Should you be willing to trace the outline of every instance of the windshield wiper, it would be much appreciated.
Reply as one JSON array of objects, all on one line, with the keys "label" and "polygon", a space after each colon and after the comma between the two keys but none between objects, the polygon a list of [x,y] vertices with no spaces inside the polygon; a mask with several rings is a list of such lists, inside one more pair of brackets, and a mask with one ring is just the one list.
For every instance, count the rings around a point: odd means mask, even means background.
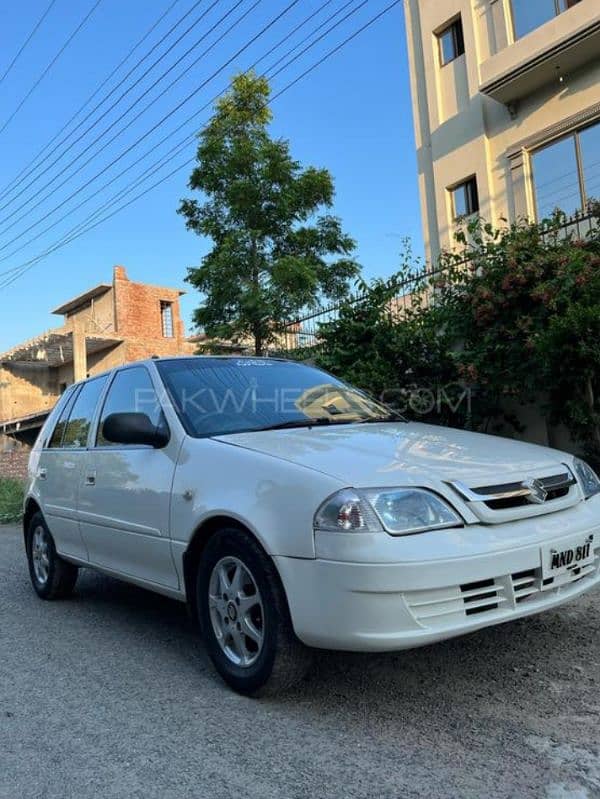
[{"label": "windshield wiper", "polygon": [[402,422],[407,424],[408,420],[400,414],[392,415],[386,417],[374,418],[370,418],[362,420],[356,423],[363,424],[388,423]]},{"label": "windshield wiper", "polygon": [[290,420],[273,424],[262,428],[257,428],[254,432],[307,427],[346,424],[355,424],[357,421],[345,420],[333,420],[329,417],[317,417],[313,419],[302,419]]}]

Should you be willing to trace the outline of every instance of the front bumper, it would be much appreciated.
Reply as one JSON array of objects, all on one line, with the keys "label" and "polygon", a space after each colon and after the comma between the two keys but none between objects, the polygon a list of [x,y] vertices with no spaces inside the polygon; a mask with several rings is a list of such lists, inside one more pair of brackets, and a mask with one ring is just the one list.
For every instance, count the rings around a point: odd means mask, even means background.
[{"label": "front bumper", "polygon": [[540,544],[464,557],[392,563],[360,563],[320,558],[310,560],[282,557],[274,557],[286,592],[295,633],[306,644],[314,647],[351,651],[380,652],[414,648],[550,609],[584,593],[600,583],[600,535],[597,525],[586,530],[595,534],[593,562],[546,581],[542,577]]}]

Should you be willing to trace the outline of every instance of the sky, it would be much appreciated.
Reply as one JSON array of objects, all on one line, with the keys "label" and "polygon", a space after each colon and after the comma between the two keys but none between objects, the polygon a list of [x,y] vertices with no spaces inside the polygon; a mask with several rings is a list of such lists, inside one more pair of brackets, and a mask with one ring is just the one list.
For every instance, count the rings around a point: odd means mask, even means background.
[{"label": "sky", "polygon": [[[181,307],[189,333],[192,310],[201,303],[201,296],[185,282],[186,272],[210,250],[211,242],[187,231],[176,210],[182,197],[193,196],[186,186],[196,148],[193,135],[210,116],[210,101],[227,86],[232,76],[262,58],[256,70],[274,72],[273,65],[304,38],[309,37],[275,68],[286,67],[271,79],[274,95],[390,4],[391,0],[301,0],[251,44],[247,43],[289,5],[288,0],[27,0],[2,6],[0,34],[0,352],[63,322],[50,310],[100,282],[110,282],[113,264],[123,264],[132,280],[187,289]],[[423,251],[403,6],[402,2],[273,102],[272,135],[290,140],[292,155],[303,164],[329,168],[337,187],[333,211],[356,241],[364,278],[387,277],[398,269],[404,237],[410,238],[416,256]],[[139,194],[144,196],[111,218],[30,266],[28,262],[50,249],[109,200],[115,200],[105,215]],[[101,89],[97,89],[167,10],[165,17]],[[183,147],[173,162],[161,164],[161,157],[181,141]],[[49,6],[49,11],[11,68],[11,62]],[[266,54],[312,14],[316,16],[265,58]],[[286,63],[321,34],[325,37],[290,65]],[[146,174],[148,180],[127,195],[128,185]],[[356,12],[330,32],[325,31],[356,8]],[[63,50],[65,43],[92,9],[91,14]],[[161,38],[185,15],[184,19],[160,45]],[[308,35],[338,11],[337,16],[312,35]],[[152,185],[182,166],[158,187]],[[161,143],[180,124],[182,130]],[[74,120],[55,138],[76,112]]]}]

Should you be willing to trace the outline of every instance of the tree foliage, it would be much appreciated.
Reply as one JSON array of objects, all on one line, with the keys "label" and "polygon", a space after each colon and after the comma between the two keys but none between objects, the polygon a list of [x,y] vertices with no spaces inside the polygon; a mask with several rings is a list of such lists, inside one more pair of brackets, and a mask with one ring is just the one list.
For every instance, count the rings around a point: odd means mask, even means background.
[{"label": "tree foliage", "polygon": [[320,209],[332,207],[334,195],[333,179],[327,170],[301,166],[291,155],[288,141],[270,137],[269,85],[266,79],[251,73],[243,73],[234,78],[231,89],[217,104],[215,113],[201,134],[197,155],[198,164],[191,175],[189,188],[204,193],[203,201],[194,198],[182,200],[179,212],[185,217],[187,228],[212,240],[213,246],[197,268],[189,268],[187,280],[206,295],[205,303],[195,313],[194,322],[210,336],[241,341],[252,339],[258,355],[277,337],[277,323],[324,299],[340,299],[347,293],[349,280],[358,274],[358,266],[352,255],[356,243],[342,230],[340,220],[329,214],[317,215]]}]

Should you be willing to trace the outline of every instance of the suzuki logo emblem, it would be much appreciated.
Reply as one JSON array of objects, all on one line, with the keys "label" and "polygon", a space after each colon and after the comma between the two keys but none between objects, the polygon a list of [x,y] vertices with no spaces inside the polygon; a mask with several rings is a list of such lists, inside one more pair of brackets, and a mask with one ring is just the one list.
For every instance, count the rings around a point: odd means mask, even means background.
[{"label": "suzuki logo emblem", "polygon": [[539,479],[531,479],[523,482],[522,485],[529,490],[529,495],[527,498],[528,501],[535,504],[543,504],[547,499],[548,493],[543,484]]}]

